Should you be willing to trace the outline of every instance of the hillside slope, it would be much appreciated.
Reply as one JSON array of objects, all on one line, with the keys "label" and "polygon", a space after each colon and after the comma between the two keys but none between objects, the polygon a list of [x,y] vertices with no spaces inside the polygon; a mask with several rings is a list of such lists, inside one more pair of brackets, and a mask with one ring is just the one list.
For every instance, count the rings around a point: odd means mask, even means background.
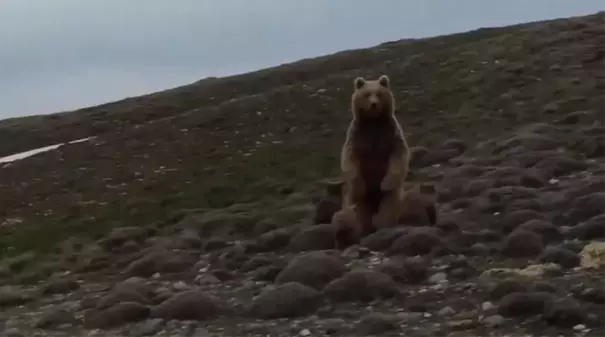
[{"label": "hillside slope", "polygon": [[[49,283],[71,283],[60,297],[30,296],[37,288],[19,288],[27,299],[13,298],[0,290],[0,307],[30,303],[30,310],[39,310],[39,305],[59,305],[65,312],[48,319],[70,318],[64,333],[96,328],[125,330],[157,327],[169,332],[187,326],[169,319],[209,321],[207,328],[218,334],[290,336],[302,330],[324,331],[332,323],[332,335],[348,335],[371,326],[394,336],[404,333],[451,336],[475,333],[502,336],[522,328],[510,317],[539,313],[543,319],[522,321],[523,332],[537,336],[576,327],[578,333],[602,332],[603,297],[598,295],[599,272],[569,266],[578,266],[582,248],[592,239],[603,239],[605,119],[604,12],[594,15],[486,29],[433,38],[393,42],[362,50],[353,50],[227,78],[208,79],[166,91],[66,113],[0,121],[0,155],[95,135],[93,140],[66,146],[0,167],[0,229],[6,282],[21,284],[51,275]],[[442,215],[438,232],[420,227],[419,238],[431,237],[424,246],[445,245],[429,251],[399,250],[393,241],[377,246],[371,241],[344,253],[316,252],[303,256],[302,250],[330,250],[330,226],[312,223],[315,208],[311,200],[319,180],[338,174],[337,158],[350,115],[348,108],[354,76],[374,77],[389,74],[398,104],[397,114],[411,145],[426,148],[426,155],[414,159],[410,181],[430,181],[437,184]],[[540,260],[560,265],[543,290],[514,280],[517,297],[499,302],[498,314],[477,312],[485,301],[500,301],[499,278],[481,281],[480,273],[498,267],[525,266]],[[146,289],[123,295],[132,284],[106,294],[107,287],[127,276],[138,276]],[[276,298],[252,299],[271,282],[286,285],[277,296],[295,304],[275,304]],[[197,293],[193,303],[181,304],[178,293],[196,286],[218,298],[220,305]],[[105,301],[121,301],[114,297],[132,296],[127,305],[78,307],[90,296]],[[20,307],[11,309],[15,329],[30,329],[30,316]],[[318,284],[305,276],[304,257],[319,269],[326,266]],[[582,304],[560,304],[559,291],[578,293]],[[344,275],[353,266],[372,269],[377,263],[381,273]],[[342,301],[342,294],[362,301],[384,299],[368,306]],[[116,327],[151,316],[161,321],[145,320],[146,327]],[[214,319],[204,313],[216,306],[230,308]],[[432,259],[391,259],[389,255],[423,255]],[[272,323],[263,327],[249,317],[251,311]],[[567,245],[547,257],[549,243]],[[294,326],[277,318],[286,316],[301,317]],[[194,315],[173,306],[200,307]],[[415,237],[413,231],[384,237]],[[485,323],[478,317],[488,316],[500,323]],[[342,276],[340,282],[324,288],[325,283]],[[522,224],[528,228],[520,233],[512,230]],[[66,281],[62,269],[75,274]],[[403,301],[396,293],[417,302]],[[175,278],[186,284],[175,287]],[[35,253],[49,254],[38,260]]]}]

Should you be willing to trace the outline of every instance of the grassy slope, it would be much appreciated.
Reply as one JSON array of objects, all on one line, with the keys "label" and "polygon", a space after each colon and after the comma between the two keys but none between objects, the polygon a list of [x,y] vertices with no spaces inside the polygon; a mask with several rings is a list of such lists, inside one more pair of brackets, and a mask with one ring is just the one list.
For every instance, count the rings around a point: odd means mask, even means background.
[{"label": "grassy slope", "polygon": [[353,78],[359,75],[374,77],[384,73],[391,76],[398,105],[398,116],[412,145],[432,146],[448,138],[458,138],[472,143],[496,137],[518,125],[539,121],[549,122],[577,110],[589,111],[589,117],[603,123],[603,62],[604,14],[511,26],[419,40],[390,43],[367,49],[348,51],[232,77],[203,80],[187,86],[68,113],[0,121],[0,156],[58,142],[97,135],[95,142],[70,145],[53,152],[42,154],[3,168],[0,177],[0,216],[24,218],[24,224],[2,236],[0,243],[22,249],[43,248],[74,233],[101,233],[109,227],[120,224],[145,225],[175,220],[187,209],[219,209],[208,216],[233,221],[241,234],[250,231],[260,219],[272,218],[275,222],[300,221],[306,210],[287,207],[303,203],[304,193],[288,193],[307,190],[315,180],[337,173],[337,156],[349,117],[348,107]]}]

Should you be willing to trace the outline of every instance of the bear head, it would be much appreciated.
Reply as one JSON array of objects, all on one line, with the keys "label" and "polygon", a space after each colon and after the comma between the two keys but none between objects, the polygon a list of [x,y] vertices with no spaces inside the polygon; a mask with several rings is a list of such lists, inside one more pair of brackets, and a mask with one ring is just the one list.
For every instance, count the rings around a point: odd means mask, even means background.
[{"label": "bear head", "polygon": [[394,112],[394,98],[390,86],[390,81],[387,75],[382,75],[376,80],[367,80],[361,77],[357,77],[354,81],[354,91],[352,97],[352,111],[356,119],[372,119],[391,118]]}]

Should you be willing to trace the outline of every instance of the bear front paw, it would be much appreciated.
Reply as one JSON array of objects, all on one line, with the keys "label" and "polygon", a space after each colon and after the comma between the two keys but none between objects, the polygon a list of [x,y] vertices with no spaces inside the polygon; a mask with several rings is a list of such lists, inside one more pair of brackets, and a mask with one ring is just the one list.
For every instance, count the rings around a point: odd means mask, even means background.
[{"label": "bear front paw", "polygon": [[397,175],[387,174],[383,179],[381,183],[381,191],[385,192],[392,191],[398,188],[399,186],[399,180]]}]

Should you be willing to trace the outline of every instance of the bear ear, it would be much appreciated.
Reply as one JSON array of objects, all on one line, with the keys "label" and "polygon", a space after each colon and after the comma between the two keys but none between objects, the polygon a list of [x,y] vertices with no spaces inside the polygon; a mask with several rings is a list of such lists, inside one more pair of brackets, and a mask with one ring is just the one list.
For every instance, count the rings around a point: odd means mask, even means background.
[{"label": "bear ear", "polygon": [[355,89],[359,89],[365,85],[365,79],[361,77],[356,77],[354,81],[354,87]]},{"label": "bear ear", "polygon": [[378,81],[380,85],[386,88],[389,88],[390,84],[390,80],[388,76],[387,75],[383,75],[379,77]]}]

